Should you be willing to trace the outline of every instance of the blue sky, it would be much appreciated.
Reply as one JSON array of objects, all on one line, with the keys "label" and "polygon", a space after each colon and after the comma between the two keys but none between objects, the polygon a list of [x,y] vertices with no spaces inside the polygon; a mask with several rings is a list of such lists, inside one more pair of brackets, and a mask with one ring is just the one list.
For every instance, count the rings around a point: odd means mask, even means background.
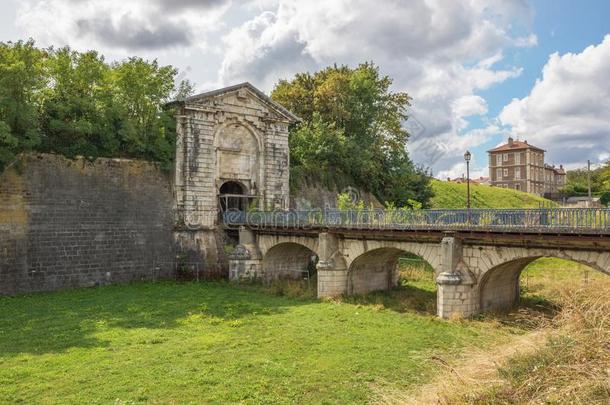
[{"label": "blue sky", "polygon": [[[589,1],[579,2],[562,0],[548,1],[538,0],[530,3],[533,8],[534,14],[531,31],[537,36],[537,45],[532,47],[517,50],[508,55],[505,61],[506,66],[514,65],[522,67],[523,71],[521,75],[479,93],[487,102],[489,107],[489,116],[497,116],[506,105],[514,98],[522,98],[528,95],[537,80],[541,78],[543,68],[551,54],[579,53],[588,46],[601,43],[605,35],[610,34],[610,2],[604,1]],[[494,147],[505,138],[501,135],[496,135],[483,145],[473,149],[478,154],[484,154],[485,150]],[[473,127],[482,127],[481,119],[473,118],[471,123]],[[548,156],[550,162],[560,163],[562,161],[552,156]],[[605,140],[610,146],[610,128]],[[596,156],[591,154],[590,158],[597,162]]]},{"label": "blue sky", "polygon": [[511,136],[527,140],[547,150],[547,162],[581,167],[588,158],[597,163],[610,159],[610,37],[610,1],[466,0],[458,2],[435,0],[310,0],[306,2],[295,0],[4,0],[0,5],[0,41],[34,38],[40,46],[69,46],[81,50],[96,48],[111,61],[137,55],[174,65],[202,91],[247,80],[268,93],[280,78],[289,78],[299,71],[313,71],[335,63],[352,65],[373,59],[394,81],[394,89],[408,92],[413,98],[410,128],[414,135],[407,146],[414,161],[431,168],[437,177],[458,176],[465,171],[462,155],[467,148],[473,152],[474,175],[487,175],[487,150]]}]

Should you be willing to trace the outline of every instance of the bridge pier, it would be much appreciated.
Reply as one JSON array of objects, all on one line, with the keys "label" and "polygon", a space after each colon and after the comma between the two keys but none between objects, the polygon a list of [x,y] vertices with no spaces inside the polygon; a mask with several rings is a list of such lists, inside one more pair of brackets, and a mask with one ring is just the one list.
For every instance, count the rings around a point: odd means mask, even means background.
[{"label": "bridge pier", "polygon": [[319,248],[319,260],[316,267],[317,271],[318,285],[317,296],[320,298],[330,297],[342,295],[347,293],[348,275],[348,271],[346,263],[342,256],[339,245],[339,241],[336,235],[324,232],[319,234],[318,242]]},{"label": "bridge pier", "polygon": [[262,273],[262,256],[256,242],[256,238],[253,231],[244,227],[240,227],[239,232],[239,243],[231,254],[229,254],[229,279],[232,281],[238,281],[241,279],[255,279],[261,277]]},{"label": "bridge pier", "polygon": [[455,316],[462,317],[467,317],[478,313],[478,301],[476,285],[476,280],[469,272],[463,260],[462,256],[463,250],[461,241],[453,236],[445,236],[441,242],[441,273],[436,277],[437,291],[437,315],[442,318],[447,319]]}]

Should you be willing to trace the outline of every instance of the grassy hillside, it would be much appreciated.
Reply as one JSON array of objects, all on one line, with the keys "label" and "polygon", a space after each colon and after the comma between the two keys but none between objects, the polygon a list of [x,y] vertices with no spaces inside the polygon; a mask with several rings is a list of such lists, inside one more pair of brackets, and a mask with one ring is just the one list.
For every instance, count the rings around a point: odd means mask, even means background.
[{"label": "grassy hillside", "polygon": [[[556,204],[543,198],[530,194],[514,190],[480,185],[471,184],[471,204],[473,208],[538,208],[541,204],[555,206]],[[461,184],[436,180],[432,180],[432,187],[435,195],[431,201],[432,208],[466,208],[467,188],[466,184]]]}]

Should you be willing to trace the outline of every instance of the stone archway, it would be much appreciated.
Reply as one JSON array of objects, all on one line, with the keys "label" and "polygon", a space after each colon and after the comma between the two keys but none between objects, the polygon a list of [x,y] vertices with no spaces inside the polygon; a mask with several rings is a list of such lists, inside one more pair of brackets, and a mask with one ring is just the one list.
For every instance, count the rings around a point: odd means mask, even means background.
[{"label": "stone archway", "polygon": [[504,310],[510,308],[517,303],[520,295],[519,284],[520,275],[527,265],[539,258],[537,257],[516,259],[499,265],[491,269],[484,274],[480,282],[479,291],[479,311],[484,312],[498,310]]},{"label": "stone archway", "polygon": [[369,250],[355,258],[350,264],[347,275],[347,294],[365,294],[369,292],[376,291],[387,290],[397,286],[400,275],[398,269],[399,258],[408,255],[421,261],[431,268],[431,264],[423,257],[408,250],[402,249],[398,247],[382,247]]},{"label": "stone archway", "polygon": [[572,257],[568,254],[543,254],[545,255],[523,257],[510,260],[495,266],[488,270],[483,274],[479,283],[478,304],[479,312],[506,310],[518,304],[520,297],[520,280],[522,272],[531,263],[542,258],[558,258],[585,266],[593,271],[598,271],[603,274],[609,274],[601,268],[589,262]]},{"label": "stone archway", "polygon": [[262,262],[262,274],[264,278],[268,280],[277,279],[308,279],[314,275],[318,257],[316,253],[308,247],[298,243],[290,242],[283,242],[272,247],[264,254]]}]

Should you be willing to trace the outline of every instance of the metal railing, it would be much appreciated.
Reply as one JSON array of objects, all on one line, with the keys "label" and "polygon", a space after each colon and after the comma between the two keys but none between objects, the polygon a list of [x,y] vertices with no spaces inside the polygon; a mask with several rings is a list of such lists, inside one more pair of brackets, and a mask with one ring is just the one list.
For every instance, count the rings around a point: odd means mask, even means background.
[{"label": "metal railing", "polygon": [[339,210],[333,209],[300,211],[296,210],[284,211],[228,211],[223,213],[222,220],[228,226],[245,226],[255,228],[325,228],[387,230],[472,230],[557,233],[555,232],[610,234],[610,209],[554,208],[541,208],[537,209],[443,209],[419,210],[398,209],[388,210],[379,209],[373,210]]}]

